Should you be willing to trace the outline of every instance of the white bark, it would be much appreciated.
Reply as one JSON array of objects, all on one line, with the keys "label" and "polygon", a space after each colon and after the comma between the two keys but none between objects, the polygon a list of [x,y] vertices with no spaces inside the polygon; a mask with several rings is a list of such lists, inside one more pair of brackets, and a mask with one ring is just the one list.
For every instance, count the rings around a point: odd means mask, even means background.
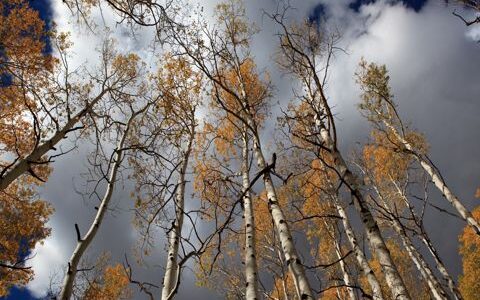
[{"label": "white bark", "polygon": [[69,300],[72,294],[73,285],[77,271],[78,265],[84,253],[92,242],[100,227],[112,196],[116,180],[117,173],[122,161],[122,159],[124,144],[128,131],[135,116],[132,116],[129,120],[116,147],[111,164],[111,167],[108,179],[107,189],[98,209],[94,220],[85,236],[77,242],[77,245],[69,261],[68,266],[67,273],[65,277],[60,295],[60,300]]},{"label": "white bark", "polygon": [[[276,191],[271,178],[270,172],[266,172],[263,176],[264,185],[267,193],[267,197],[271,215],[278,235],[285,260],[293,279],[298,295],[300,299],[314,299],[309,283],[304,271],[304,268],[296,251],[291,234],[283,213],[279,205]],[[254,154],[257,160],[257,165],[260,170],[264,170],[267,166],[261,147],[260,141],[256,132],[252,134],[254,138],[253,143]],[[251,119],[249,121],[250,126],[255,125]]]},{"label": "white bark", "polygon": [[87,104],[85,108],[69,119],[66,124],[49,139],[36,147],[32,151],[29,155],[22,159],[18,160],[18,162],[0,178],[0,191],[6,188],[15,180],[26,172],[37,163],[41,162],[42,157],[49,151],[54,148],[61,140],[65,138],[68,132],[74,128],[74,127],[85,115],[104,95],[108,91],[104,90],[95,98],[91,102]]},{"label": "white bark", "polygon": [[329,133],[323,126],[320,133],[324,143],[331,151],[337,171],[350,189],[355,206],[361,217],[371,249],[377,257],[384,273],[387,284],[391,291],[393,298],[399,300],[409,300],[410,298],[404,283],[392,259],[384,241],[379,228],[369,209],[365,200],[359,189],[358,180],[349,169],[340,153],[334,146]]},{"label": "white bark", "polygon": [[[450,291],[454,297],[455,300],[461,300],[463,299],[453,279],[446,268],[438,254],[435,248],[429,239],[425,231],[424,230],[423,225],[420,225],[420,229],[421,231],[420,235],[420,239],[425,245],[429,250],[436,263],[436,267],[442,275],[448,286]],[[410,211],[413,218],[419,222],[419,218],[415,212],[414,208],[410,204],[406,196],[395,181],[390,177],[391,182],[395,187],[398,193],[407,207]]]},{"label": "white bark", "polygon": [[[353,283],[351,279],[350,274],[349,274],[344,260],[342,251],[339,243],[336,237],[335,233],[335,229],[333,228],[332,232],[334,233],[332,234],[335,250],[338,260],[339,258],[340,270],[341,268],[344,284],[346,285],[346,289],[349,296],[350,300],[357,300],[358,298],[353,288],[352,289]],[[327,223],[326,220],[325,223]]]},{"label": "white bark", "polygon": [[169,241],[167,262],[163,282],[163,286],[161,299],[163,300],[172,299],[177,286],[177,281],[179,277],[178,252],[180,242],[184,216],[185,188],[185,177],[192,148],[195,132],[192,126],[187,148],[184,154],[181,168],[177,185],[178,184],[175,196],[175,215],[176,215],[173,227],[170,232]]},{"label": "white bark", "polygon": [[254,216],[251,196],[248,190],[250,185],[249,173],[248,150],[249,141],[248,140],[247,127],[244,125],[242,152],[242,181],[244,192],[243,200],[245,224],[245,259],[246,295],[246,300],[260,300],[258,290],[258,278],[257,276],[258,272],[255,247],[255,229]]},{"label": "white bark", "polygon": [[392,222],[393,227],[397,233],[400,237],[405,248],[409,256],[412,260],[416,267],[419,271],[421,275],[427,283],[430,289],[430,291],[434,299],[440,300],[444,300],[449,299],[448,295],[445,292],[421,254],[417,250],[414,246],[409,237],[408,237],[399,223],[395,218]]},{"label": "white bark", "polygon": [[455,300],[461,300],[463,299],[453,279],[450,275],[448,271],[440,258],[435,248],[429,239],[422,235],[421,240],[427,247],[432,255],[435,261],[437,268],[442,275],[448,286]]},{"label": "white bark", "polygon": [[425,156],[417,152],[410,143],[401,136],[393,125],[385,120],[384,119],[384,124],[391,130],[396,137],[403,145],[407,149],[420,164],[427,174],[431,177],[432,181],[437,188],[442,194],[451,204],[457,211],[464,220],[474,229],[476,233],[480,235],[480,226],[478,222],[474,219],[470,211],[468,211],[458,198],[450,189],[446,184],[442,177],[433,165],[427,160]]},{"label": "white bark", "polygon": [[335,205],[340,217],[342,217],[342,223],[348,239],[350,243],[357,261],[362,273],[366,276],[368,282],[372,290],[372,296],[374,300],[384,300],[380,284],[373,271],[370,267],[367,259],[359,244],[358,243],[353,230],[350,224],[348,216],[343,208],[339,202],[335,199]]}]

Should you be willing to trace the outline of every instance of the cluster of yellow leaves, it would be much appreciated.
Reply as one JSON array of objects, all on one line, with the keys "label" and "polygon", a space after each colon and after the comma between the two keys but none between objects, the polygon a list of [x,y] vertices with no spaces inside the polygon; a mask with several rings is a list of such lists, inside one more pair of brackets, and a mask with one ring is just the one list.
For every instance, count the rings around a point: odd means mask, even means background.
[{"label": "cluster of yellow leaves", "polygon": [[[46,223],[53,210],[49,204],[37,198],[36,194],[31,187],[32,183],[30,178],[22,177],[16,182],[12,184],[5,190],[0,193],[0,262],[10,265],[14,264],[20,259],[28,254],[31,249],[33,249],[38,242],[42,242],[50,233],[50,228],[46,228]],[[16,270],[0,267],[0,297],[5,296],[12,285],[23,285],[33,278],[33,270]],[[22,267],[25,265],[21,264],[18,266]]]},{"label": "cluster of yellow leaves", "polygon": [[[430,299],[429,289],[426,283],[422,279],[420,275],[417,271],[405,249],[397,244],[394,239],[389,239],[386,243],[394,262],[407,288],[415,297],[415,299],[422,300],[422,299],[426,300]],[[372,258],[369,263],[380,283],[383,294],[385,299],[388,300],[392,299],[390,291],[386,283],[379,261],[375,258]],[[367,282],[366,278],[362,275],[360,282],[362,286],[367,293],[371,294],[371,289]]]},{"label": "cluster of yellow leaves", "polygon": [[[264,113],[260,112],[265,108],[265,101],[270,95],[268,87],[268,75],[263,79],[257,74],[255,62],[250,58],[246,58],[240,65],[238,69],[227,69],[221,74],[222,80],[233,94],[223,89],[220,89],[220,96],[225,106],[230,110],[243,117],[247,113],[252,114],[256,121],[260,123],[265,118]],[[229,115],[228,118],[233,122],[238,122],[234,117]],[[249,111],[245,112],[243,107],[247,104]],[[239,103],[239,97],[240,101],[244,101],[247,103]]]},{"label": "cluster of yellow leaves", "polygon": [[[478,293],[480,290],[480,238],[470,226],[466,226],[459,238],[460,244],[460,253],[462,257],[463,273],[460,277],[459,286],[461,293],[465,300],[471,300],[478,299]],[[471,212],[477,221],[480,221],[480,206]]]},{"label": "cluster of yellow leaves", "polygon": [[102,276],[90,284],[84,294],[83,298],[85,299],[106,300],[127,299],[131,298],[132,291],[130,290],[128,286],[130,282],[128,276],[125,271],[122,265],[118,264],[114,266],[107,266],[104,271]]},{"label": "cluster of yellow leaves", "polygon": [[411,162],[411,157],[404,154],[396,150],[390,139],[382,132],[375,130],[370,133],[373,139],[373,143],[366,145],[363,150],[363,157],[367,168],[371,171],[375,181],[379,182],[390,179],[398,181],[405,178],[408,167]]}]

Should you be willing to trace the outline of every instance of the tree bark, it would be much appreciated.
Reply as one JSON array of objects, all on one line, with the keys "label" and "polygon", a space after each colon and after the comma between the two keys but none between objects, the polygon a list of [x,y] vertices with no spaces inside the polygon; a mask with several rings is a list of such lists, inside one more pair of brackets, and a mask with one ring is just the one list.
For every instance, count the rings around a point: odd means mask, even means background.
[{"label": "tree bark", "polygon": [[195,135],[195,129],[191,128],[189,140],[187,148],[183,156],[183,159],[176,190],[175,197],[175,213],[176,217],[170,232],[169,241],[167,263],[163,281],[163,286],[161,300],[173,299],[173,294],[176,290],[177,281],[179,269],[178,262],[178,252],[183,224],[185,200],[185,178]]},{"label": "tree bark", "polygon": [[361,217],[371,249],[377,257],[384,273],[387,284],[391,291],[393,298],[399,300],[409,300],[410,298],[404,283],[392,259],[389,251],[384,241],[379,228],[369,209],[365,200],[358,186],[358,180],[354,174],[349,169],[339,151],[336,149],[328,131],[322,126],[320,129],[320,133],[325,146],[331,150],[336,170],[341,178],[348,186],[351,192],[354,204]]},{"label": "tree bark", "polygon": [[344,209],[338,201],[339,200],[335,199],[335,204],[337,211],[342,219],[342,223],[348,239],[354,252],[357,261],[362,273],[365,275],[369,284],[372,289],[372,295],[374,300],[384,300],[380,284],[372,269],[370,267],[367,259],[359,244],[358,243],[353,230],[350,224],[349,218]]},{"label": "tree bark", "polygon": [[243,138],[242,153],[242,181],[244,192],[243,200],[245,223],[245,260],[246,296],[246,300],[260,300],[258,290],[258,271],[256,258],[255,241],[255,226],[253,209],[251,196],[248,190],[250,185],[248,154],[248,148],[249,144],[248,139],[247,127],[245,125],[242,134]]},{"label": "tree bark", "polygon": [[134,118],[132,115],[127,123],[125,130],[124,130],[115,150],[113,157],[111,169],[108,178],[108,182],[106,192],[99,206],[94,220],[84,238],[79,240],[68,264],[67,273],[64,280],[62,289],[60,293],[60,299],[65,300],[69,300],[72,294],[74,280],[77,272],[77,268],[81,258],[95,237],[100,227],[112,196],[118,171],[122,161],[123,149],[127,134]]},{"label": "tree bark", "polygon": [[[270,172],[268,171],[263,174],[263,179],[267,195],[271,215],[278,235],[285,260],[293,279],[298,295],[300,299],[314,299],[308,280],[305,274],[304,268],[296,251],[293,239],[283,213],[279,205],[276,191],[271,178]],[[260,140],[256,132],[252,133],[254,138],[253,143],[254,154],[257,160],[257,164],[260,170],[266,170],[267,166],[261,147]],[[253,120],[249,119],[249,123],[252,128],[257,128],[254,124]]]},{"label": "tree bark", "polygon": [[56,131],[52,137],[43,143],[34,148],[30,154],[24,158],[19,160],[8,172],[0,178],[0,191],[5,189],[15,180],[29,170],[36,164],[43,163],[41,160],[44,155],[50,150],[55,148],[55,147],[61,140],[65,138],[69,131],[71,131],[74,127],[87,113],[104,95],[108,91],[103,90],[99,95],[86,105],[87,106],[67,121],[67,123],[61,129]]},{"label": "tree bark", "polygon": [[415,150],[410,143],[401,136],[393,125],[385,120],[384,119],[384,124],[392,131],[395,136],[403,145],[409,152],[420,164],[427,174],[431,177],[432,181],[437,188],[442,194],[451,204],[457,211],[460,215],[474,230],[480,236],[480,226],[478,222],[474,219],[470,211],[466,209],[459,199],[450,189],[439,172],[425,156]]}]

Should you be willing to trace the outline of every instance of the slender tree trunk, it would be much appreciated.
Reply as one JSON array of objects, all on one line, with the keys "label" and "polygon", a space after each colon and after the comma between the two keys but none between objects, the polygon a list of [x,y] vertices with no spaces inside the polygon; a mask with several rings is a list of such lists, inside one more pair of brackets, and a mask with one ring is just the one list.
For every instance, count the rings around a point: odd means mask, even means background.
[{"label": "slender tree trunk", "polygon": [[370,267],[367,259],[359,244],[358,243],[353,230],[350,224],[349,218],[344,209],[338,201],[339,200],[335,199],[335,205],[340,217],[342,217],[342,222],[348,239],[354,252],[357,261],[362,273],[365,275],[369,284],[372,289],[372,295],[374,300],[384,300],[380,284],[373,271]]},{"label": "slender tree trunk", "polygon": [[464,220],[471,226],[472,226],[476,233],[480,236],[480,226],[478,222],[474,219],[470,211],[466,209],[459,199],[449,188],[441,175],[438,171],[425,156],[417,152],[408,141],[403,138],[392,124],[384,120],[384,124],[391,130],[396,137],[403,145],[413,156],[420,164],[425,171],[431,178],[434,184],[442,194],[451,204],[457,211]]},{"label": "slender tree trunk", "polygon": [[453,279],[446,268],[438,254],[438,253],[433,245],[430,240],[423,235],[421,237],[421,241],[426,245],[433,257],[435,261],[437,268],[444,278],[450,290],[453,295],[455,300],[461,300],[463,299],[460,292],[457,287]]},{"label": "slender tree trunk", "polygon": [[394,229],[400,237],[405,248],[409,256],[412,260],[422,276],[427,283],[430,289],[430,291],[434,299],[440,300],[444,300],[449,299],[448,295],[445,292],[421,254],[417,250],[399,223],[395,218],[392,223]]},{"label": "slender tree trunk", "polygon": [[242,133],[243,137],[242,154],[242,174],[244,194],[243,200],[245,223],[245,266],[246,288],[246,300],[260,300],[258,290],[258,280],[257,276],[258,272],[255,247],[255,226],[253,209],[251,196],[248,190],[250,185],[249,171],[248,152],[249,143],[248,138],[247,128],[245,125]]},{"label": "slender tree trunk", "polygon": [[423,224],[415,212],[414,208],[410,204],[406,196],[395,181],[390,178],[390,180],[395,187],[398,193],[409,210],[412,217],[416,220],[415,224],[416,223],[420,230],[420,239],[425,245],[429,250],[436,263],[436,267],[442,275],[448,286],[450,291],[454,297],[455,300],[461,300],[463,299],[453,279],[450,275],[448,271],[442,261],[436,249],[431,242],[423,226]]},{"label": "slender tree trunk", "polygon": [[163,282],[163,286],[161,300],[173,299],[173,295],[172,293],[176,291],[176,288],[179,269],[178,262],[178,252],[183,224],[184,214],[185,186],[185,177],[192,148],[195,135],[195,130],[192,126],[187,148],[184,154],[175,196],[175,213],[176,217],[172,228],[170,232],[167,263]]},{"label": "slender tree trunk", "polygon": [[77,246],[72,255],[68,264],[68,268],[60,295],[60,299],[65,300],[69,300],[72,294],[73,285],[77,271],[78,265],[84,253],[90,245],[97,233],[103,221],[104,216],[112,196],[116,180],[117,173],[122,161],[124,143],[129,129],[133,120],[133,115],[127,123],[125,130],[124,130],[115,150],[112,162],[110,173],[108,177],[108,182],[106,192],[99,206],[94,220],[85,236],[77,242]]},{"label": "slender tree trunk", "polygon": [[104,95],[108,91],[103,90],[99,95],[86,105],[87,106],[67,121],[67,123],[61,129],[56,131],[54,135],[49,139],[41,144],[36,146],[29,155],[24,158],[19,160],[15,165],[0,178],[0,191],[6,188],[15,180],[29,170],[36,164],[41,163],[41,159],[49,150],[54,149],[57,144],[62,140],[87,113]]},{"label": "slender tree trunk", "polygon": [[[268,171],[263,174],[263,179],[267,195],[270,212],[278,235],[285,260],[291,274],[300,299],[313,299],[313,295],[307,278],[305,274],[304,268],[296,251],[292,236],[282,211],[279,205],[276,191],[271,178],[270,172]],[[260,170],[265,170],[267,166],[261,147],[260,140],[256,132],[253,132],[253,147],[255,156],[257,160],[257,164]],[[257,129],[252,119],[249,119],[249,124],[252,128]]]},{"label": "slender tree trunk", "polygon": [[347,286],[346,289],[349,296],[350,300],[357,300],[358,298],[353,288],[352,289],[353,283],[353,282],[347,269],[347,267],[345,263],[343,258],[343,254],[339,243],[335,235],[335,229],[333,229],[333,237],[335,250],[337,257],[340,261],[339,262],[342,273],[344,284]]},{"label": "slender tree trunk", "polygon": [[341,178],[348,186],[351,192],[354,204],[359,213],[366,232],[366,235],[372,250],[376,255],[384,272],[387,284],[391,291],[393,298],[397,300],[409,300],[410,298],[404,283],[392,259],[384,241],[379,228],[373,216],[370,211],[364,198],[358,187],[358,180],[354,174],[350,171],[341,155],[332,142],[329,132],[323,127],[321,127],[321,136],[325,144],[331,151],[337,172],[340,174]]}]

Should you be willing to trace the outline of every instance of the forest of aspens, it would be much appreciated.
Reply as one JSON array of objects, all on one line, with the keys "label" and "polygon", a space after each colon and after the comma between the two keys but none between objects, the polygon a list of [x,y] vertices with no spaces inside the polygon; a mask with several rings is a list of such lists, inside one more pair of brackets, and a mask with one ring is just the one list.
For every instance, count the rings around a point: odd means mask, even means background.
[{"label": "forest of aspens", "polygon": [[480,300],[480,0],[308,0],[243,1],[145,0],[0,0],[0,299],[242,299],[301,300],[305,299],[442,300]]}]

